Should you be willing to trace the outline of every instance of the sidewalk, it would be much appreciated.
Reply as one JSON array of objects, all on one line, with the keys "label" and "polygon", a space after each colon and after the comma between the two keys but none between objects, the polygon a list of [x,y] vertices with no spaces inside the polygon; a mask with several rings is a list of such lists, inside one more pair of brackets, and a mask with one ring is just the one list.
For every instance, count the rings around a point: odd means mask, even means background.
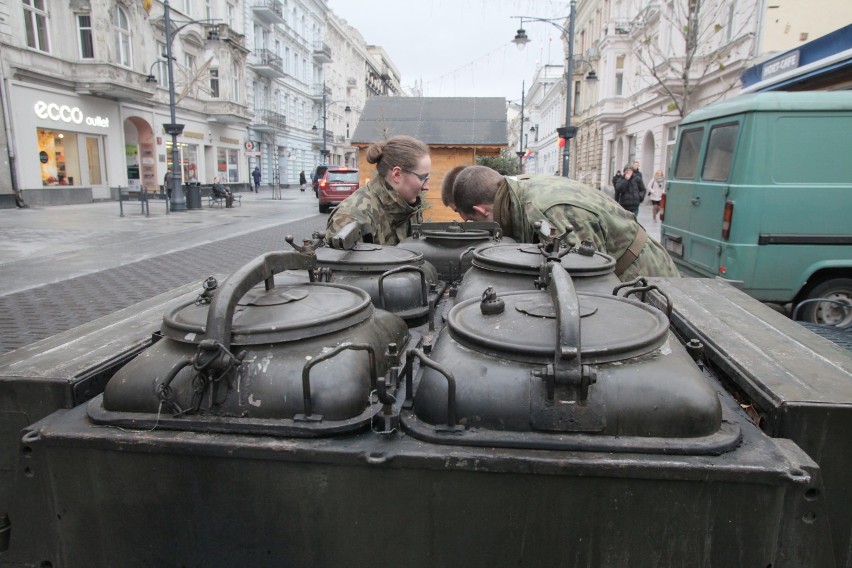
[{"label": "sidewalk", "polygon": [[166,214],[165,201],[152,200],[149,204],[150,217],[145,218],[138,201],[124,201],[124,217],[119,217],[119,202],[103,202],[88,204],[17,209],[0,209],[0,240],[4,245],[0,250],[0,295],[5,295],[167,254],[318,214],[316,198],[311,191],[302,192],[297,188],[281,190],[281,199],[273,199],[271,189],[262,187],[260,193],[242,193],[242,205],[230,209],[218,207],[208,208],[204,199],[202,209]]}]

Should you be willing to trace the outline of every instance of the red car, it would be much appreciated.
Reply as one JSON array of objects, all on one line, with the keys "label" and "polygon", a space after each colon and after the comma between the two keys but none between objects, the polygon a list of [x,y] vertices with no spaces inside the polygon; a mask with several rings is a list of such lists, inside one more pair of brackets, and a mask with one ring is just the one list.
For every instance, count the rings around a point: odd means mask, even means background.
[{"label": "red car", "polygon": [[327,213],[332,207],[337,205],[358,189],[359,185],[359,171],[355,169],[343,167],[330,166],[320,180],[318,186],[319,213]]}]

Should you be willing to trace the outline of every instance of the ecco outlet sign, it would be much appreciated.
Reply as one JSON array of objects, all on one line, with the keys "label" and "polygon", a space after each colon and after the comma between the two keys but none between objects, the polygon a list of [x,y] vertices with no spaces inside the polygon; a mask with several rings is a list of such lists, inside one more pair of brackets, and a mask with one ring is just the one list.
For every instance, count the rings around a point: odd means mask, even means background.
[{"label": "ecco outlet sign", "polygon": [[109,118],[99,116],[93,117],[89,116],[85,116],[79,107],[71,107],[67,105],[61,105],[54,103],[47,103],[43,101],[37,101],[34,106],[36,116],[42,119],[47,119],[60,122],[79,124],[85,123],[87,126],[109,128]]}]

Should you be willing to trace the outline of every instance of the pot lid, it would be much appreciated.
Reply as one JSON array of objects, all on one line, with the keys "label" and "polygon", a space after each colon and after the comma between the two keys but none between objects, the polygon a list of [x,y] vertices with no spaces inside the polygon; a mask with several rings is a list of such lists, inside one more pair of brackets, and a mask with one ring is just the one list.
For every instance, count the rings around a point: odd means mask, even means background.
[{"label": "pot lid", "polygon": [[[545,291],[519,291],[505,293],[498,296],[504,305],[493,313],[483,314],[480,299],[472,298],[458,304],[448,313],[448,324],[450,332],[456,340],[478,351],[546,363],[554,359],[557,340],[557,324],[556,309],[551,294]],[[632,299],[591,293],[578,293],[580,325],[580,347],[583,363],[599,363],[623,360],[652,352],[665,342],[668,331],[668,321],[665,315],[655,308]]]},{"label": "pot lid", "polygon": [[368,243],[358,243],[348,250],[344,250],[322,247],[316,250],[317,265],[336,268],[342,270],[379,271],[383,272],[392,268],[403,265],[419,265],[423,263],[423,255],[417,252],[401,248]]},{"label": "pot lid", "polygon": [[[290,341],[310,338],[348,328],[365,320],[373,314],[373,308],[369,294],[363,290],[345,285],[322,283],[296,283],[266,289],[262,286],[253,288],[240,299],[234,311],[231,343],[244,345]],[[205,338],[209,304],[191,304],[179,307],[164,315],[163,334],[181,342],[198,343]]]},{"label": "pot lid", "polygon": [[[480,269],[502,272],[531,274],[537,275],[545,258],[538,246],[534,244],[499,244],[480,248],[473,252],[472,264]],[[588,255],[573,251],[561,257],[560,264],[573,277],[596,276],[607,274],[614,271],[616,262],[611,256],[598,252]]]}]

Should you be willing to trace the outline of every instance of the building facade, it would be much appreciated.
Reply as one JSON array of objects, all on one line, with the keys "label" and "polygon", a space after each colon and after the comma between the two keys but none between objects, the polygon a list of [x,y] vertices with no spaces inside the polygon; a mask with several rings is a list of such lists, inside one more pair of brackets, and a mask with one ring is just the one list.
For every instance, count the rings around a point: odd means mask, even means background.
[{"label": "building facade", "polygon": [[[2,91],[9,142],[10,180],[28,204],[78,203],[110,198],[112,187],[146,188],[150,193],[159,191],[167,169],[173,168],[185,179],[208,180],[220,174],[233,184],[245,179],[247,172],[240,165],[245,128],[249,120],[242,77],[246,52],[237,0],[205,4],[184,2],[170,10],[174,35],[171,43],[176,101],[176,123],[184,125],[178,141],[179,165],[172,165],[172,144],[164,126],[170,122],[167,67],[161,54],[167,50],[163,4],[154,4],[148,12],[140,1],[75,0],[51,3],[42,0],[3,3],[6,15],[0,28],[0,50],[2,54]],[[220,69],[227,78],[214,83],[212,78]],[[184,24],[192,20],[215,20],[215,23]],[[8,206],[10,194],[5,195],[3,206]]]}]

